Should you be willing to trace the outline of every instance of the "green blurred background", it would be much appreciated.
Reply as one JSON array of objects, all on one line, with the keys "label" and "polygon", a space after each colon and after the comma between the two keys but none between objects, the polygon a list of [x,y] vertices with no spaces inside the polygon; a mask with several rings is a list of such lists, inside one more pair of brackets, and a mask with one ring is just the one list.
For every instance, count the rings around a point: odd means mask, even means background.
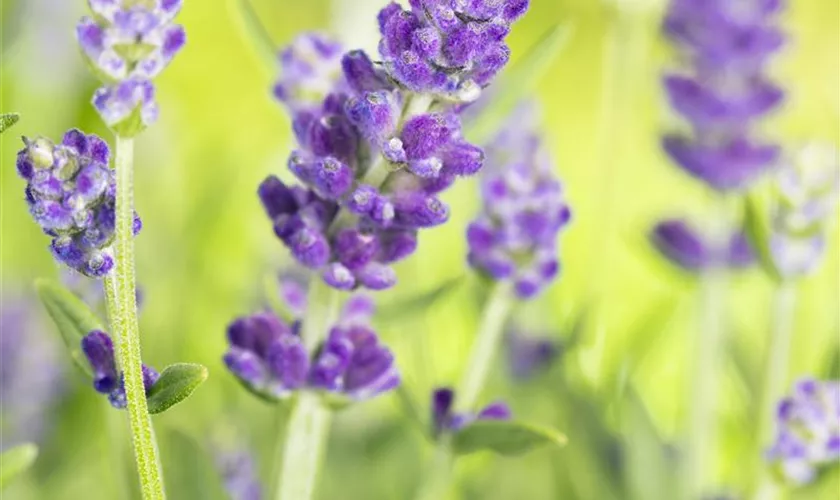
[{"label": "green blurred background", "polygon": [[[516,314],[526,325],[566,340],[574,317],[596,305],[597,319],[587,323],[582,339],[550,372],[523,386],[512,383],[501,359],[485,398],[507,397],[517,415],[561,429],[571,437],[563,450],[543,449],[514,460],[478,454],[460,461],[456,497],[468,499],[646,499],[656,466],[648,451],[674,453],[661,444],[677,442],[682,428],[695,309],[695,282],[662,263],[645,241],[645,232],[660,217],[678,215],[702,217],[710,205],[709,195],[668,161],[658,148],[658,133],[675,123],[663,101],[658,76],[675,59],[658,34],[662,0],[534,0],[530,13],[514,27],[510,40],[515,62],[555,23],[571,27],[570,37],[537,86],[545,123],[545,136],[567,189],[575,220],[562,237],[563,275],[551,290]],[[159,368],[176,361],[202,362],[211,369],[210,379],[186,402],[155,420],[171,499],[226,498],[213,465],[213,450],[238,445],[253,450],[265,478],[282,413],[246,394],[223,368],[224,328],[233,317],[255,311],[264,301],[266,277],[290,263],[255,197],[256,186],[269,172],[288,177],[284,164],[291,142],[288,118],[269,92],[276,71],[260,56],[231,0],[188,0],[179,20],[188,31],[189,44],[158,81],[161,121],[137,141],[136,200],[145,227],[137,240],[137,274],[145,296],[141,319],[144,361]],[[48,241],[28,216],[14,165],[20,135],[58,137],[72,126],[110,138],[88,101],[98,83],[86,72],[74,42],[74,26],[86,9],[84,0],[2,0],[2,64],[0,110],[21,112],[21,123],[3,136],[0,151],[0,260],[3,297],[32,297],[32,279],[60,275],[46,248]],[[478,206],[475,181],[466,181],[447,195],[454,213],[450,224],[424,233],[417,255],[398,266],[399,286],[376,297],[386,313],[379,317],[378,328],[396,352],[408,391],[424,411],[431,386],[458,381],[480,312],[481,285],[467,277],[445,295],[410,308],[399,306],[466,274],[464,228]],[[42,453],[33,471],[1,494],[4,499],[124,498],[123,482],[133,480],[122,421],[67,363],[63,394],[48,411]],[[395,397],[385,397],[342,413],[335,426],[318,496],[323,499],[408,499],[432,450]],[[792,0],[782,19],[792,39],[772,70],[790,93],[786,106],[766,123],[766,132],[791,148],[807,139],[837,141],[840,134],[840,2]],[[768,331],[772,282],[756,268],[736,276],[728,299],[730,346],[722,365],[717,477],[722,491],[738,491],[748,484],[744,464],[753,459],[754,385]],[[825,373],[839,342],[840,261],[835,228],[827,257],[816,275],[800,283],[790,378]],[[354,45],[375,45],[375,1],[252,1],[276,46],[286,44],[301,30],[332,30]],[[796,498],[832,499],[840,487],[834,476]]]}]

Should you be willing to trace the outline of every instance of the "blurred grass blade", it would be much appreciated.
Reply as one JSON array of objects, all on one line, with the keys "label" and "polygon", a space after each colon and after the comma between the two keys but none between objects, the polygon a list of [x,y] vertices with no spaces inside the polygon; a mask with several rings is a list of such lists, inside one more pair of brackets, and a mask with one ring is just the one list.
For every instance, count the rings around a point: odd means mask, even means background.
[{"label": "blurred grass blade", "polygon": [[250,0],[228,0],[231,13],[231,17],[235,18],[243,37],[256,53],[265,68],[272,74],[276,73],[277,63],[276,55],[277,51],[277,47],[267,29],[260,19]]},{"label": "blurred grass blade", "polygon": [[497,82],[485,91],[487,93],[478,104],[474,112],[467,111],[464,119],[466,135],[473,143],[482,144],[488,141],[510,115],[518,103],[526,96],[533,93],[534,88],[563,49],[573,30],[569,24],[558,24],[548,29],[534,46],[515,64],[499,76]]},{"label": "blurred grass blade", "polygon": [[0,133],[4,132],[19,121],[19,114],[15,113],[8,113],[0,115]]},{"label": "blurred grass blade", "polygon": [[456,433],[452,442],[454,452],[458,454],[466,454],[484,450],[491,451],[503,455],[515,455],[527,452],[539,446],[550,444],[561,446],[565,445],[567,441],[566,437],[555,430],[532,424],[514,421],[501,421],[486,420],[474,422],[464,429]]},{"label": "blurred grass blade", "polygon": [[675,498],[675,484],[673,480],[676,473],[673,460],[668,456],[668,451],[646,407],[636,391],[631,388],[625,400],[622,417],[625,457],[624,478],[629,497],[634,500],[670,500]]},{"label": "blurred grass blade", "polygon": [[391,320],[406,316],[413,313],[422,313],[438,300],[444,297],[459,287],[464,280],[464,276],[459,276],[448,280],[433,289],[401,301],[380,308],[377,317],[383,320]]},{"label": "blurred grass blade", "polygon": [[36,459],[38,454],[38,450],[37,446],[31,443],[26,443],[4,451],[0,456],[0,490],[6,487],[8,483],[23,473],[32,466]]},{"label": "blurred grass blade", "polygon": [[765,192],[759,188],[744,197],[745,227],[747,236],[758,257],[760,263],[767,274],[773,279],[780,282],[783,278],[776,267],[773,260],[770,246],[772,235],[770,219],[770,203]]},{"label": "blurred grass blade", "polygon": [[105,330],[103,324],[94,312],[78,297],[66,288],[59,284],[45,279],[37,279],[34,284],[40,299],[59,331],[68,349],[75,364],[88,376],[92,376],[91,370],[81,348],[81,341],[83,337],[93,330]]},{"label": "blurred grass blade", "polygon": [[157,414],[165,411],[189,397],[208,377],[208,371],[206,367],[196,364],[179,363],[168,366],[154,385],[147,396],[149,414]]}]

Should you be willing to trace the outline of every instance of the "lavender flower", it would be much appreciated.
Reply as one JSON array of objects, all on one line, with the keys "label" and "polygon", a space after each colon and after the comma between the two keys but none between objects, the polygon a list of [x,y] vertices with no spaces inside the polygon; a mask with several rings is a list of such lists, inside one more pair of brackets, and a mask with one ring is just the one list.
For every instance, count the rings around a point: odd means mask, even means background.
[{"label": "lavender flower", "polygon": [[226,492],[231,500],[259,500],[263,499],[262,486],[259,480],[253,456],[244,449],[220,451],[216,453],[216,466],[222,478]]},{"label": "lavender flower", "polygon": [[692,134],[667,134],[662,141],[664,149],[680,167],[718,191],[743,191],[778,160],[779,147],[755,139],[754,123],[779,105],[783,99],[783,91],[764,74],[767,61],[783,45],[784,35],[772,24],[772,18],[782,7],[782,1],[749,0],[741,2],[718,0],[702,2],[694,0],[672,0],[664,22],[665,34],[683,51],[690,63],[690,70],[682,74],[671,73],[665,76],[664,85],[671,107],[691,124]]},{"label": "lavender flower", "polygon": [[[474,2],[445,6],[443,2],[415,2],[409,12],[392,3],[380,12],[383,64],[375,64],[362,50],[343,54],[338,44],[318,34],[304,34],[280,54],[282,75],[273,92],[292,114],[293,129],[299,146],[289,157],[288,167],[304,186],[289,186],[273,175],[263,182],[258,192],[276,233],[300,264],[319,272],[326,283],[340,290],[368,289],[379,290],[394,286],[397,277],[390,265],[411,255],[417,247],[417,231],[447,222],[450,210],[437,196],[459,177],[476,173],[483,165],[484,153],[463,138],[454,100],[466,93],[475,95],[508,60],[503,40],[511,21],[524,12],[528,2],[511,2]],[[400,60],[416,56],[419,49],[429,69],[448,80],[435,87],[412,80]],[[441,19],[450,15],[452,23],[441,25],[433,23],[432,11]],[[400,36],[410,41],[398,54]],[[441,78],[430,76],[429,84]]]},{"label": "lavender flower", "polygon": [[40,442],[53,413],[51,407],[65,387],[63,374],[64,366],[63,359],[53,338],[47,335],[48,328],[41,322],[33,303],[29,300],[4,294],[0,309],[0,418],[0,440],[5,448],[26,442]]},{"label": "lavender flower", "polygon": [[[114,237],[115,223],[115,175],[109,167],[109,149],[105,141],[94,135],[86,135],[75,128],[65,134],[62,143],[57,145],[45,138],[24,139],[25,148],[17,154],[17,170],[19,175],[27,181],[26,198],[31,214],[47,235],[52,237],[51,248],[54,258],[88,277],[102,277],[112,269],[114,262],[110,246]],[[135,215],[135,236],[142,226],[139,218]]]},{"label": "lavender flower", "polygon": [[[697,272],[707,269],[713,264],[712,253],[709,243],[705,240],[703,235],[683,219],[669,219],[660,222],[654,227],[649,236],[652,243],[667,260],[679,267],[690,272]],[[730,269],[740,269],[748,267],[755,262],[755,255],[743,231],[739,230],[731,235],[726,252],[726,263]]]},{"label": "lavender flower", "polygon": [[487,167],[482,180],[483,211],[469,227],[467,233],[470,264],[495,280],[508,280],[514,283],[517,295],[524,299],[532,298],[557,276],[559,269],[557,242],[558,233],[570,220],[571,212],[565,201],[562,185],[553,172],[553,165],[543,148],[539,136],[535,133],[536,111],[533,102],[520,107],[510,121],[512,125],[500,133],[487,148]]},{"label": "lavender flower", "polygon": [[532,378],[538,373],[547,369],[558,359],[562,352],[562,346],[556,340],[546,337],[541,337],[522,332],[518,329],[511,329],[506,336],[506,350],[509,369],[514,379],[522,381]]},{"label": "lavender flower", "polygon": [[[98,392],[107,395],[110,403],[113,407],[120,409],[125,408],[127,403],[123,374],[117,368],[112,340],[108,334],[95,329],[82,339],[81,346],[93,372],[93,387]],[[158,372],[154,369],[142,364],[143,381],[146,394],[150,391],[159,378]]]},{"label": "lavender flower", "polygon": [[812,379],[805,379],[794,385],[793,394],[779,402],[777,413],[777,431],[775,440],[767,453],[767,458],[771,463],[778,464],[785,478],[796,484],[803,484],[813,481],[820,467],[840,461],[840,381],[819,381]]},{"label": "lavender flower", "polygon": [[778,173],[777,182],[778,198],[772,214],[772,232],[770,246],[774,266],[784,278],[790,278],[810,274],[819,264],[826,248],[827,225],[834,219],[840,190],[840,168],[836,148],[830,145],[814,143],[805,147],[792,159],[784,163]]},{"label": "lavender flower", "polygon": [[229,349],[223,358],[229,370],[252,392],[270,401],[282,399],[301,389],[318,390],[337,395],[346,401],[362,401],[396,388],[400,380],[391,351],[381,344],[369,323],[374,310],[372,302],[365,297],[355,296],[348,301],[337,324],[332,328],[326,341],[310,356],[300,337],[300,322],[288,323],[270,313],[261,313],[234,321],[228,328]]},{"label": "lavender flower", "polygon": [[94,94],[93,103],[107,125],[121,135],[128,136],[134,135],[155,121],[158,113],[154,97],[154,87],[151,82],[170,62],[186,43],[186,35],[182,26],[172,23],[182,6],[182,0],[151,0],[143,2],[124,0],[88,0],[89,5],[95,16],[82,18],[77,28],[77,39],[82,50],[95,74],[107,84]]},{"label": "lavender flower", "polygon": [[456,433],[477,420],[509,420],[512,416],[509,407],[503,402],[495,402],[486,406],[477,413],[466,412],[462,413],[457,413],[453,410],[455,398],[455,392],[449,388],[440,388],[433,391],[431,405],[432,433],[436,438],[445,433]]}]

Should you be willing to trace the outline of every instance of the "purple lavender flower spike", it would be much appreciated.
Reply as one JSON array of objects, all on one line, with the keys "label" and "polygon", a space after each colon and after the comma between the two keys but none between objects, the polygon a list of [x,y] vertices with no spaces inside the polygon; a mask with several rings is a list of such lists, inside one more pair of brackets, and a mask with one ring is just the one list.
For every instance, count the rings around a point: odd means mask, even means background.
[{"label": "purple lavender flower spike", "polygon": [[547,337],[539,337],[512,329],[506,336],[506,349],[508,364],[512,377],[519,381],[525,381],[550,367],[561,355],[562,349],[559,343]]},{"label": "purple lavender flower spike", "polygon": [[783,100],[784,91],[766,78],[764,68],[768,58],[782,46],[783,36],[773,25],[771,17],[779,11],[781,2],[751,2],[743,6],[721,1],[699,2],[688,0],[672,0],[664,22],[664,32],[688,57],[691,67],[683,74],[667,74],[663,82],[671,107],[691,124],[692,134],[667,134],[663,140],[663,148],[679,166],[691,175],[718,191],[744,191],[777,162],[779,149],[756,138],[753,131],[755,122],[778,107]]},{"label": "purple lavender flower spike", "polygon": [[105,123],[111,128],[121,135],[129,137],[135,135],[156,121],[159,113],[158,106],[155,100],[155,87],[149,80],[132,79],[123,81],[112,86],[102,87],[95,92],[92,103]]},{"label": "purple lavender flower spike", "polygon": [[[81,342],[82,349],[91,367],[94,376],[93,385],[95,390],[100,393],[106,394],[111,405],[116,408],[121,409],[125,408],[127,403],[123,374],[117,368],[113,344],[109,334],[98,330],[94,330],[84,337]],[[159,378],[158,372],[147,365],[141,365],[145,392],[148,394]]]},{"label": "purple lavender flower spike", "polygon": [[432,391],[431,408],[431,414],[432,434],[436,439],[445,433],[456,433],[478,420],[511,420],[512,412],[506,403],[499,401],[491,403],[477,412],[454,412],[454,405],[456,394],[451,388],[439,388]]},{"label": "purple lavender flower spike", "polygon": [[279,56],[281,75],[273,89],[274,96],[281,101],[294,113],[318,107],[325,97],[333,90],[341,75],[340,63],[343,52],[340,43],[318,33],[305,33],[298,36]]},{"label": "purple lavender flower spike", "polygon": [[114,236],[115,179],[113,170],[109,168],[109,149],[107,143],[95,135],[87,135],[74,128],[66,133],[61,144],[55,144],[45,138],[31,139],[24,138],[25,147],[18,153],[17,168],[20,175],[27,181],[26,198],[33,218],[52,239],[50,249],[55,259],[83,275],[96,278],[102,277],[112,269],[114,263],[110,246]]},{"label": "purple lavender flower spike", "polygon": [[532,298],[553,280],[559,268],[557,260],[557,235],[570,220],[570,210],[565,202],[562,186],[552,171],[552,164],[540,145],[540,139],[533,131],[536,111],[531,103],[519,108],[512,122],[517,126],[502,131],[487,149],[487,168],[482,179],[483,211],[468,228],[467,237],[470,251],[467,259],[471,265],[495,280],[511,280],[519,298],[526,299]]},{"label": "purple lavender flower spike", "polygon": [[[689,272],[698,272],[709,268],[713,263],[707,238],[684,219],[670,219],[659,222],[650,233],[650,241],[668,261]],[[738,229],[730,237],[728,246],[726,250],[726,265],[731,269],[743,269],[752,266],[756,260],[755,254],[743,231]]]},{"label": "purple lavender flower spike", "polygon": [[791,395],[779,402],[777,413],[777,431],[775,439],[766,454],[766,460],[779,467],[784,477],[792,483],[799,485],[813,481],[821,468],[840,462],[840,381],[819,381],[812,379],[804,379],[796,384]]}]

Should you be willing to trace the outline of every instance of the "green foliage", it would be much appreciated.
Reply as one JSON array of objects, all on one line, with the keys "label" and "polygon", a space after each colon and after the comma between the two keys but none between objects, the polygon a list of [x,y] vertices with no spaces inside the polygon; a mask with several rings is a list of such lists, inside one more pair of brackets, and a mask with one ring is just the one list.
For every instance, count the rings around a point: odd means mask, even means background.
[{"label": "green foliage", "polygon": [[4,132],[15,124],[19,121],[19,114],[15,113],[8,113],[0,115],[0,133]]},{"label": "green foliage", "polygon": [[93,330],[105,330],[103,324],[94,312],[78,297],[66,288],[59,284],[45,279],[38,279],[35,283],[35,287],[40,299],[57,328],[69,351],[74,364],[86,374],[92,376],[90,367],[81,349],[81,341],[83,337]]},{"label": "green foliage", "polygon": [[207,378],[209,373],[206,367],[198,364],[179,363],[168,366],[161,374],[159,379],[147,394],[148,410],[150,414],[158,414],[164,412],[173,406],[187,399]]},{"label": "green foliage", "polygon": [[467,454],[479,451],[491,451],[503,455],[518,455],[529,451],[537,447],[550,444],[557,446],[564,446],[567,441],[566,437],[553,429],[529,423],[514,421],[483,420],[474,422],[462,430],[456,433],[452,440],[452,446],[455,453],[460,454]]},{"label": "green foliage", "polygon": [[37,446],[31,443],[26,443],[7,450],[0,454],[0,491],[13,480],[31,467],[35,461],[38,455],[38,450]]},{"label": "green foliage", "polygon": [[770,218],[770,208],[771,204],[770,195],[767,190],[757,189],[744,198],[745,226],[747,236],[752,246],[755,250],[762,267],[769,277],[777,281],[783,280],[773,260],[770,244],[771,244],[772,230]]}]

